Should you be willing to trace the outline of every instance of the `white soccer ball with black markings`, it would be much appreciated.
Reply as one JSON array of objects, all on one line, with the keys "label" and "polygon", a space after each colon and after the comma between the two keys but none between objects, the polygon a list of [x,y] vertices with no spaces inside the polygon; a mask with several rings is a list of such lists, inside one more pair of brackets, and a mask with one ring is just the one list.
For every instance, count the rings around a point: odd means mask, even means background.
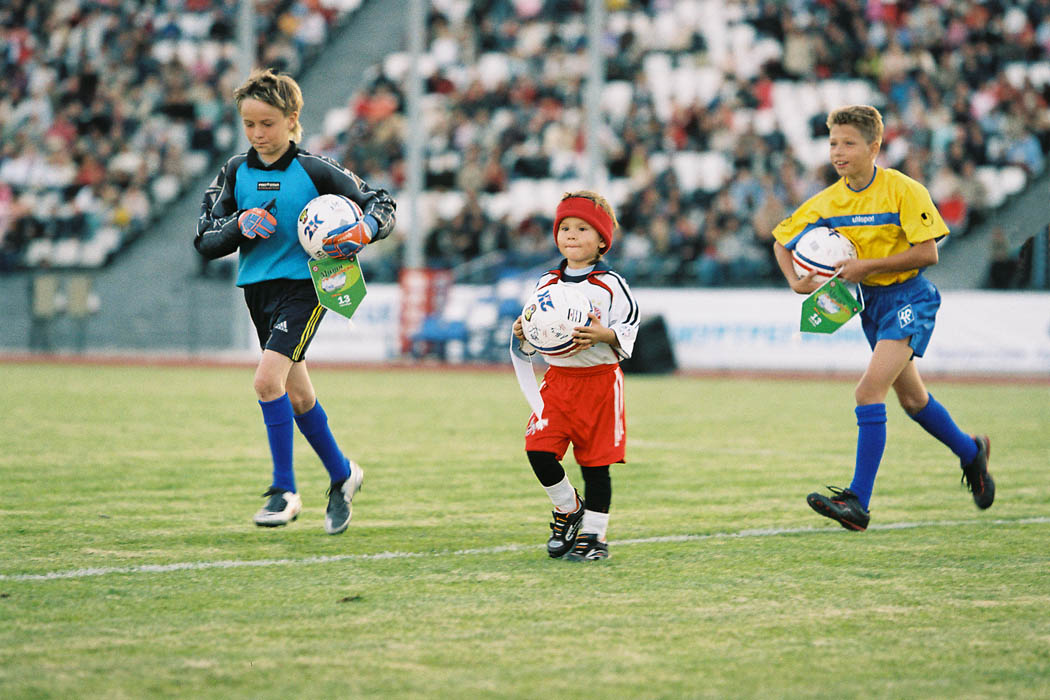
[{"label": "white soccer ball with black markings", "polygon": [[334,194],[324,194],[313,199],[302,209],[298,219],[298,236],[301,246],[313,260],[321,260],[329,257],[323,250],[324,239],[334,230],[340,227],[355,224],[364,216],[358,204],[345,196]]},{"label": "white soccer ball with black markings", "polygon": [[812,271],[817,272],[814,279],[822,283],[834,276],[836,263],[848,259],[857,259],[856,249],[850,240],[834,229],[826,227],[817,227],[808,231],[797,241],[792,253],[793,269],[799,277],[804,277]]},{"label": "white soccer ball with black markings", "polygon": [[588,298],[581,292],[574,288],[564,284],[556,283],[537,290],[525,304],[522,310],[522,331],[528,343],[543,355],[556,356],[569,354],[576,350],[572,331],[577,327],[590,325],[589,313],[593,310]]}]

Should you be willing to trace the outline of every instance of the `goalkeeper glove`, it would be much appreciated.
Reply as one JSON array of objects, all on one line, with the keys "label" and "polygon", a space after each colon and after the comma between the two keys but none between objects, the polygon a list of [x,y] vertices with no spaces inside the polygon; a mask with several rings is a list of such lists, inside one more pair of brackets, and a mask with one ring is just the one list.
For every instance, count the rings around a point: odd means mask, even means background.
[{"label": "goalkeeper glove", "polygon": [[251,240],[257,236],[266,239],[276,232],[276,220],[271,211],[275,204],[275,198],[263,206],[249,209],[242,212],[238,218],[238,225],[242,234]]},{"label": "goalkeeper glove", "polygon": [[377,228],[373,223],[374,219],[370,216],[366,216],[353,224],[333,229],[323,242],[323,250],[330,258],[351,260],[370,242]]}]

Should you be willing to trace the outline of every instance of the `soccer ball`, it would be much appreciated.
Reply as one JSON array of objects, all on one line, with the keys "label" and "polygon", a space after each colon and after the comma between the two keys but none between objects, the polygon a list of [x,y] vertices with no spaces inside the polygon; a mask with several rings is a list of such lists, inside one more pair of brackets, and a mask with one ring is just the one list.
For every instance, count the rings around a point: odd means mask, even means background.
[{"label": "soccer ball", "polygon": [[575,327],[588,325],[592,322],[588,315],[592,310],[592,306],[588,298],[581,292],[569,286],[560,283],[547,286],[538,290],[531,296],[522,309],[522,331],[527,341],[541,354],[555,356],[571,354],[575,349],[575,343],[572,336]]},{"label": "soccer ball", "polygon": [[325,194],[312,199],[302,210],[298,218],[298,236],[301,246],[313,260],[321,260],[329,257],[323,250],[323,241],[335,228],[354,224],[362,218],[363,214],[359,204],[344,196],[333,194]]},{"label": "soccer ball", "polygon": [[857,259],[857,253],[853,244],[844,236],[832,228],[824,227],[817,227],[806,232],[797,242],[792,252],[793,269],[799,277],[804,277],[812,271],[816,271],[815,279],[819,282],[824,282],[834,275],[836,263],[846,259]]}]

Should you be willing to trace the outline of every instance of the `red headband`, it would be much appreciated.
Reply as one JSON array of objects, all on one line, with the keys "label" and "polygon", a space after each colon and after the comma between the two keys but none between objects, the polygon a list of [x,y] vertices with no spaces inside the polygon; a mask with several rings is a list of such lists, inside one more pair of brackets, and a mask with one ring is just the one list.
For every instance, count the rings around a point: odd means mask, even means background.
[{"label": "red headband", "polygon": [[613,218],[601,207],[591,199],[583,197],[569,197],[561,201],[557,207],[554,225],[554,235],[556,243],[560,224],[563,219],[570,217],[577,217],[594,227],[606,245],[603,253],[607,253],[611,247],[613,240]]}]

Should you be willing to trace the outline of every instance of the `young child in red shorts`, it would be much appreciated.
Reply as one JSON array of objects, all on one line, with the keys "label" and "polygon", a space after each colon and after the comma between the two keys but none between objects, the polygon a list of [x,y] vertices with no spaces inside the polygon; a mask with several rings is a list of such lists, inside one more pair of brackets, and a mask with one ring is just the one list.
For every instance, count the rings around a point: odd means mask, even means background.
[{"label": "young child in red shorts", "polygon": [[[554,225],[555,241],[565,260],[541,276],[536,289],[556,284],[572,285],[592,302],[591,324],[575,328],[576,352],[545,358],[549,366],[538,393],[542,401],[542,418],[533,412],[526,431],[525,446],[531,466],[554,506],[550,537],[547,544],[548,556],[576,561],[602,560],[609,557],[606,535],[611,499],[610,464],[625,462],[626,437],[622,372],[618,362],[632,353],[639,322],[638,307],[625,280],[601,259],[611,246],[617,225],[613,210],[605,198],[588,190],[566,193],[557,207]],[[581,500],[560,463],[570,442],[583,477],[586,492]],[[512,344],[512,351],[521,356],[536,352],[525,340],[520,316],[512,328],[518,342]]]}]

